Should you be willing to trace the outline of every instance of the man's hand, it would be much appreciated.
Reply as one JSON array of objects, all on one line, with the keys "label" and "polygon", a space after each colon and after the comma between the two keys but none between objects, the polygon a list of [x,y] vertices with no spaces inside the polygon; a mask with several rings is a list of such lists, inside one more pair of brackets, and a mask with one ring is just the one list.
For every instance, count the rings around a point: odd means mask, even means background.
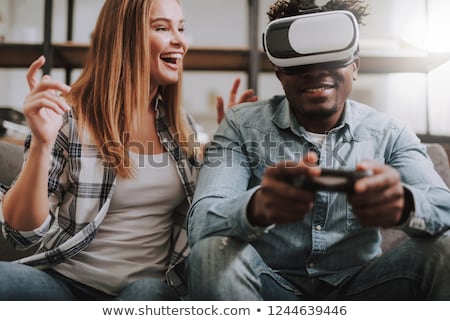
[{"label": "man's hand", "polygon": [[248,206],[247,213],[250,223],[256,226],[267,226],[276,223],[288,223],[303,220],[304,217],[312,207],[315,197],[315,192],[295,187],[288,181],[298,175],[305,175],[316,176],[320,175],[320,168],[316,165],[318,156],[314,153],[308,153],[301,163],[285,162],[281,162],[272,167],[267,168],[261,183],[261,187],[253,196]]},{"label": "man's hand", "polygon": [[[255,91],[252,89],[246,89],[241,95],[238,101],[236,101],[237,92],[240,84],[240,78],[236,78],[230,91],[229,100],[227,108],[231,108],[236,105],[241,103],[248,102],[252,102],[257,101],[258,97],[255,95]],[[217,96],[216,108],[217,114],[217,123],[219,124],[224,117],[225,113],[224,101],[222,96]]]},{"label": "man's hand", "polygon": [[405,198],[406,194],[400,178],[400,174],[393,168],[375,161],[365,161],[358,165],[357,169],[364,170],[372,170],[374,174],[373,176],[362,178],[355,183],[354,193],[348,196],[348,200],[352,206],[354,214],[358,217],[362,224],[367,226],[390,227],[397,225],[401,221],[403,213],[407,210],[414,208],[410,201],[405,202]]}]

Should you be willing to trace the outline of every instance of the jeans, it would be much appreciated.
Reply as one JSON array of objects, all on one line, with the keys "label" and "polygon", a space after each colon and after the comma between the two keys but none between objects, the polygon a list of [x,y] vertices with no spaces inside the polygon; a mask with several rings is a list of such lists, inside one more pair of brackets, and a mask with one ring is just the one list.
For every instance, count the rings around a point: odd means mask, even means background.
[{"label": "jeans", "polygon": [[10,262],[0,262],[0,300],[14,300],[27,301],[88,300],[92,301],[97,300],[122,300],[127,301],[138,300],[171,301],[180,299],[176,291],[165,282],[161,280],[148,278],[136,281],[124,288],[118,296],[112,296],[80,283],[65,277],[57,272],[50,270],[42,271],[26,265]]},{"label": "jeans", "polygon": [[327,300],[450,300],[450,232],[440,236],[416,239],[410,239],[398,247],[372,260],[360,268],[350,277],[338,284],[332,285],[317,278],[302,277],[277,273],[267,266],[258,253],[250,244],[226,237],[209,237],[195,244],[189,257],[188,272],[190,299],[197,300]]}]

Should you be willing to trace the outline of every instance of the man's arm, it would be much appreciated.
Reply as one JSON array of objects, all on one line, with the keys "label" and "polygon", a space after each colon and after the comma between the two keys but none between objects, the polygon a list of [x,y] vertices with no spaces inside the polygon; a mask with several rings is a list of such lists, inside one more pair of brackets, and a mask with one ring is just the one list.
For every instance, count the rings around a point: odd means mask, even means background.
[{"label": "man's arm", "polygon": [[404,128],[397,139],[390,154],[386,156],[386,165],[373,162],[364,162],[359,165],[362,169],[371,168],[376,174],[372,177],[361,180],[355,186],[356,193],[348,198],[357,217],[366,225],[387,227],[400,226],[410,235],[436,235],[450,228],[450,191],[435,170],[431,161],[425,152],[425,148],[419,141],[415,134],[409,128]]},{"label": "man's arm", "polygon": [[225,117],[220,129],[223,135],[216,135],[215,140],[206,147],[204,157],[204,163],[200,171],[192,204],[188,216],[188,234],[191,245],[205,237],[215,235],[231,236],[246,239],[258,229],[251,226],[246,217],[246,206],[257,188],[247,190],[252,173],[240,142],[239,131],[231,120]]},{"label": "man's arm", "polygon": [[[301,163],[286,162],[282,161],[266,168],[262,177],[256,177],[249,159],[251,158],[242,144],[245,139],[241,137],[238,127],[233,119],[233,112],[229,112],[219,128],[214,140],[207,148],[205,152],[204,165],[200,171],[193,203],[190,209],[188,225],[189,239],[192,245],[203,238],[214,235],[230,236],[246,242],[256,238],[269,230],[268,226],[302,220],[311,207],[315,196],[313,192],[298,188],[289,183],[289,179],[298,175],[319,175],[320,169],[316,166],[311,165],[317,161],[317,156],[309,153]],[[250,186],[250,180],[257,185]]]}]

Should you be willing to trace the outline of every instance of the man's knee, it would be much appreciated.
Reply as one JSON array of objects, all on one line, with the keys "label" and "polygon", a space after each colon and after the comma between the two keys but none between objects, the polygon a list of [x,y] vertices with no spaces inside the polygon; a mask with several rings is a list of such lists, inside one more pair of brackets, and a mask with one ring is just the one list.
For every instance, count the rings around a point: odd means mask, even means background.
[{"label": "man's knee", "polygon": [[446,233],[442,235],[433,237],[416,238],[412,238],[402,246],[400,247],[401,261],[408,265],[415,265],[421,269],[425,268],[427,270],[438,274],[447,273],[450,271],[450,233]]},{"label": "man's knee", "polygon": [[262,261],[255,249],[250,244],[231,238],[223,236],[214,236],[200,241],[194,245],[189,257],[188,270],[188,280],[191,299],[226,300],[246,299],[246,300],[259,298],[258,289],[261,288],[256,266],[260,267]]},{"label": "man's knee", "polygon": [[439,236],[427,238],[420,238],[411,240],[416,248],[420,251],[426,256],[435,256],[440,257],[443,259],[449,260],[450,252],[450,232],[448,232]]},{"label": "man's knee", "polygon": [[223,260],[227,258],[232,258],[238,256],[245,248],[248,244],[244,243],[240,241],[229,237],[223,236],[214,236],[203,239],[195,244],[192,248],[190,255],[190,261],[203,261],[207,260],[210,262],[217,262],[217,260]]}]

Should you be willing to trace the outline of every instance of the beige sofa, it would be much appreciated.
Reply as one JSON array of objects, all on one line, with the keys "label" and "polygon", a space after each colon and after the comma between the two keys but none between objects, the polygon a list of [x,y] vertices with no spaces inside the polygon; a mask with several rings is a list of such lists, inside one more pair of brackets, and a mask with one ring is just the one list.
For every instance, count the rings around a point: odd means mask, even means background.
[{"label": "beige sofa", "polygon": [[[18,172],[23,160],[23,147],[18,145],[0,141],[0,183],[9,185]],[[436,169],[442,177],[448,186],[450,186],[450,170],[448,157],[443,147],[438,144],[427,144],[427,150],[434,163]],[[34,251],[33,248],[24,252],[14,250],[10,245],[6,243],[0,231],[0,261],[10,261],[29,254]],[[397,230],[389,229],[383,231],[383,242],[382,246],[385,251],[402,242],[407,237],[404,233]]]}]

